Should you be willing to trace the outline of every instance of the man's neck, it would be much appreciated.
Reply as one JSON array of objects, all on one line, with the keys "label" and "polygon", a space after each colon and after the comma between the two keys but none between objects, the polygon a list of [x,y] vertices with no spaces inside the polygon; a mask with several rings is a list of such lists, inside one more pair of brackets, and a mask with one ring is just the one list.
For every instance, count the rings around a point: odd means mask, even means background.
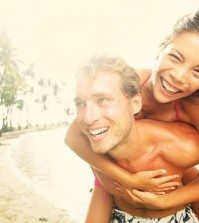
[{"label": "man's neck", "polygon": [[136,126],[129,136],[123,143],[119,145],[108,154],[110,158],[114,162],[121,167],[127,171],[133,173],[138,171],[145,170],[148,168],[149,163],[153,161],[155,156],[156,144],[154,140],[154,137],[151,136],[151,132],[152,131],[148,130],[151,125],[151,120],[146,120],[142,119],[144,120],[136,120]]},{"label": "man's neck", "polygon": [[[143,148],[143,145],[146,145],[147,141],[146,143],[147,138],[143,136],[145,125],[144,125],[137,120],[134,124],[134,126],[131,131],[128,137],[125,139],[111,151],[109,152],[109,156],[113,158],[115,161],[119,161],[120,162],[123,160],[129,162],[127,161],[132,161],[132,159],[134,159],[140,156],[145,152],[139,148]],[[139,134],[143,133],[142,134],[142,135]]]}]

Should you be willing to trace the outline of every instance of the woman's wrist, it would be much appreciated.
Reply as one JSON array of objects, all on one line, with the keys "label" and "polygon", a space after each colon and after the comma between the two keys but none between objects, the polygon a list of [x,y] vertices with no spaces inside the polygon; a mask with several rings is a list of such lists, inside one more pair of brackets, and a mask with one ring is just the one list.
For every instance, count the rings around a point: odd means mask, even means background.
[{"label": "woman's wrist", "polygon": [[[120,169],[120,173],[118,172],[117,171],[117,177],[116,175],[115,180],[124,186],[129,187],[133,187],[135,185],[135,181],[134,177],[135,179],[134,175],[136,174],[132,174],[122,169]],[[118,174],[119,173],[119,176]]]}]

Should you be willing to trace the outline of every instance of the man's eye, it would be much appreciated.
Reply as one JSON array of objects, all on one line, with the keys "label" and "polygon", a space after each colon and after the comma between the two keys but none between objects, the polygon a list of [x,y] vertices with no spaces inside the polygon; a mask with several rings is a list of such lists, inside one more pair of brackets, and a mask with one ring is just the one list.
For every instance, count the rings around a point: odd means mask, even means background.
[{"label": "man's eye", "polygon": [[98,98],[98,103],[104,103],[108,101],[108,99],[106,98],[100,98],[99,100]]},{"label": "man's eye", "polygon": [[77,107],[81,107],[85,106],[85,103],[83,102],[76,102],[75,105]]}]

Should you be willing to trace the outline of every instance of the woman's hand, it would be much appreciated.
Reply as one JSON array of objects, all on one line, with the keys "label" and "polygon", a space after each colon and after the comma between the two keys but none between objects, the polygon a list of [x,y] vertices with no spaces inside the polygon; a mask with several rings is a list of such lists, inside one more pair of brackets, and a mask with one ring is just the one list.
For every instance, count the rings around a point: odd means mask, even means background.
[{"label": "woman's hand", "polygon": [[[142,190],[159,194],[163,194],[169,190],[173,190],[177,187],[175,186],[179,186],[179,182],[174,182],[172,181],[180,177],[176,174],[171,175],[163,176],[166,172],[166,170],[162,169],[157,169],[159,170],[141,171],[131,175],[128,185],[124,187],[128,189],[130,188]],[[118,183],[117,182],[118,189],[122,189],[122,185],[121,185]]]},{"label": "woman's hand", "polygon": [[132,175],[133,182],[132,186],[124,186],[120,184],[116,182],[115,181],[116,189],[121,192],[121,196],[123,197],[135,207],[140,208],[148,208],[154,210],[164,209],[164,201],[163,203],[164,196],[163,195],[170,191],[174,190],[178,185],[179,187],[179,182],[173,182],[172,180],[179,178],[179,175],[175,174],[171,175],[163,176],[166,172],[166,170],[160,169],[159,170],[145,171],[138,172]]},{"label": "woman's hand", "polygon": [[123,196],[127,196],[128,198],[127,200],[131,203],[132,203],[134,207],[139,208],[146,208],[152,210],[159,210],[167,208],[163,205],[165,204],[164,199],[164,195],[159,195],[149,192],[145,192],[134,189],[130,190],[131,189],[127,189],[126,192],[128,193]]}]

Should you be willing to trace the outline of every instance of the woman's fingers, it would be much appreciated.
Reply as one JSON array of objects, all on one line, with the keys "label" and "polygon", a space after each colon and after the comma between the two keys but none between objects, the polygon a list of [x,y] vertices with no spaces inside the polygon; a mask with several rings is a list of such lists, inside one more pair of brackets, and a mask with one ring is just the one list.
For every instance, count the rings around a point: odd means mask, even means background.
[{"label": "woman's fingers", "polygon": [[[175,174],[172,175],[164,176],[157,178],[153,179],[159,183],[157,184],[159,184],[172,183],[170,184],[174,183],[174,182],[171,182],[171,181],[176,179],[179,178],[179,175]],[[176,183],[177,183],[176,181],[175,184]],[[178,184],[179,186],[179,183]]]}]

